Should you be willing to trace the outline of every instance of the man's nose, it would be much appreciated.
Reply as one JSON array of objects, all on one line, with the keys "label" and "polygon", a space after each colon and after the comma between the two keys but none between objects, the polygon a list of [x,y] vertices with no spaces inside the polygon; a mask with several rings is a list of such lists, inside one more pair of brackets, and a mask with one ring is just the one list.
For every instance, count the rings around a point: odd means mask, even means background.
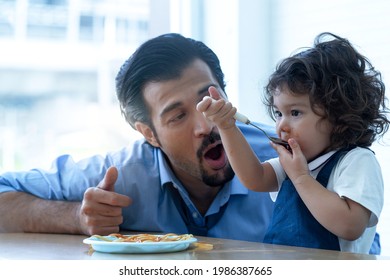
[{"label": "man's nose", "polygon": [[209,135],[210,135],[211,131],[213,130],[214,124],[210,121],[200,112],[196,112],[195,114],[194,125],[194,132],[197,138],[198,137],[203,137]]}]

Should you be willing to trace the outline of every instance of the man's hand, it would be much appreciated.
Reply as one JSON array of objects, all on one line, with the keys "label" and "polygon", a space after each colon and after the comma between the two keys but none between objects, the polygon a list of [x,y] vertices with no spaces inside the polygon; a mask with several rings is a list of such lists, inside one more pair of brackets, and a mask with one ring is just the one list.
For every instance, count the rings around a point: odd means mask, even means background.
[{"label": "man's hand", "polygon": [[105,176],[101,182],[99,183],[97,187],[93,187],[86,190],[79,212],[80,225],[82,232],[88,235],[98,234],[105,235],[119,231],[119,226],[123,221],[122,208],[131,205],[131,199],[127,196],[115,193],[114,185],[118,177],[118,170],[114,167],[110,167],[107,171]]}]

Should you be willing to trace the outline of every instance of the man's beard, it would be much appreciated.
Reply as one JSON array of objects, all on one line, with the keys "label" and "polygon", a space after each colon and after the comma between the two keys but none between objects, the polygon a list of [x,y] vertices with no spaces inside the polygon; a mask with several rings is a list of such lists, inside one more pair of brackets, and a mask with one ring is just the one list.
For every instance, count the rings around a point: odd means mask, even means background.
[{"label": "man's beard", "polygon": [[[179,158],[171,159],[167,158],[167,160],[173,169],[178,168],[190,175],[197,178],[207,185],[211,187],[219,187],[223,185],[234,178],[235,174],[229,162],[224,169],[219,171],[220,173],[222,170],[222,174],[211,174],[204,168],[202,164],[203,160],[203,154],[205,149],[211,144],[215,142],[221,140],[220,135],[212,131],[208,137],[205,137],[201,145],[196,154],[198,159],[198,166],[196,166],[196,163],[188,161],[188,158]],[[160,143],[157,133],[155,133],[156,140]],[[161,148],[163,146],[160,144]]]},{"label": "man's beard", "polygon": [[204,138],[202,144],[197,153],[197,157],[199,160],[199,165],[201,178],[204,183],[210,186],[213,186],[218,187],[233,179],[234,175],[235,175],[233,170],[229,162],[223,170],[223,174],[211,174],[204,169],[202,164],[203,160],[203,152],[209,145],[214,143],[215,142],[221,140],[220,135],[212,131],[209,136]]},{"label": "man's beard", "polygon": [[208,174],[208,172],[201,166],[201,170],[202,181],[206,184],[212,187],[218,187],[223,185],[229,181],[233,179],[233,178],[235,174],[229,163],[223,171],[223,175],[217,174]]}]

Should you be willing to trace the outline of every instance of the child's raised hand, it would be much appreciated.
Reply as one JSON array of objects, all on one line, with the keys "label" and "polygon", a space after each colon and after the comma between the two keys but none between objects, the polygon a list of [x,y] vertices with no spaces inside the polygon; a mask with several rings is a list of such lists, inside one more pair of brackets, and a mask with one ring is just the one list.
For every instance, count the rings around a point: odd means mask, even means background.
[{"label": "child's raised hand", "polygon": [[226,100],[226,96],[224,93],[220,93],[217,88],[211,86],[209,89],[210,96],[205,96],[202,101],[199,102],[196,107],[198,111],[203,113],[203,115],[211,121],[215,123],[219,129],[226,129],[231,127],[235,125],[235,120],[233,117],[237,111],[235,107],[233,107],[231,103]]}]

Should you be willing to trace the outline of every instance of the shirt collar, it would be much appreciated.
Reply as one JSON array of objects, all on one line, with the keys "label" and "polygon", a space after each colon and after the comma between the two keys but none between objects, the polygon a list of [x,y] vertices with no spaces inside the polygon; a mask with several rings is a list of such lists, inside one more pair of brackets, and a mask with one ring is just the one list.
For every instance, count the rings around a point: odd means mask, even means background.
[{"label": "shirt collar", "polygon": [[329,158],[337,151],[331,151],[318,157],[309,163],[308,164],[309,169],[310,171],[314,171],[318,168],[320,167],[329,160]]},{"label": "shirt collar", "polygon": [[[164,185],[164,184],[172,182],[174,185],[182,189],[182,190],[186,190],[182,184],[177,178],[174,174],[162,151],[159,149],[157,149],[158,166],[159,170],[161,187],[165,186]],[[230,194],[248,194],[248,189],[243,186],[239,181],[239,180],[236,175],[232,180],[226,183],[222,190],[226,192],[230,189]]]},{"label": "shirt collar", "polygon": [[167,183],[172,183],[177,186],[182,186],[182,185],[173,172],[161,149],[157,149],[158,167],[159,168],[160,180],[161,187],[162,187]]}]

